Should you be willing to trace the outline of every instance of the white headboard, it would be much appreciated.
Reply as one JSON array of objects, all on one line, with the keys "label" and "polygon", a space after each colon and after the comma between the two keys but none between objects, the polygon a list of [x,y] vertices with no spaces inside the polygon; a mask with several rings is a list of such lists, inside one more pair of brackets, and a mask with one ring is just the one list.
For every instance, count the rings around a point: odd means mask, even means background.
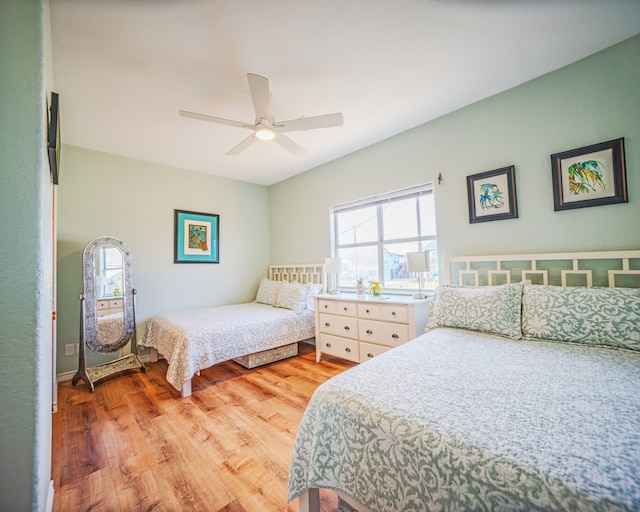
[{"label": "white headboard", "polygon": [[640,250],[622,251],[532,254],[450,257],[446,259],[445,283],[449,284],[480,285],[494,285],[519,282],[523,280],[530,280],[534,284],[547,284],[565,286],[599,286],[640,288]]},{"label": "white headboard", "polygon": [[282,281],[297,282],[303,284],[311,283],[316,284],[322,284],[324,289],[325,279],[324,263],[313,263],[309,264],[293,264],[269,265],[269,271],[268,278],[277,281]]}]

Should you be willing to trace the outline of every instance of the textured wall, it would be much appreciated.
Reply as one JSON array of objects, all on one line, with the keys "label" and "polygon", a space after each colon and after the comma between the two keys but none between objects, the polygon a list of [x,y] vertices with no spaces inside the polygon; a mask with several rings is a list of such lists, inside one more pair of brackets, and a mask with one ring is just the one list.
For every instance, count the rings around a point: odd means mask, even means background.
[{"label": "textured wall", "polygon": [[50,479],[51,431],[51,267],[51,188],[45,150],[45,104],[43,22],[43,10],[40,0],[18,1],[9,0],[0,3],[0,176],[0,314],[2,357],[0,380],[3,390],[0,403],[0,509],[10,511],[44,510]]}]

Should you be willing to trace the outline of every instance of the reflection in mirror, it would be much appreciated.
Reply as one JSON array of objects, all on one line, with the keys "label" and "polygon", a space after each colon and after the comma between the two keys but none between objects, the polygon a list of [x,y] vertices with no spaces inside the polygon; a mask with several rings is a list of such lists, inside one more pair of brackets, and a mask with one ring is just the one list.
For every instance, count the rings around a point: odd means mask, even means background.
[{"label": "reflection in mirror", "polygon": [[106,246],[99,249],[95,255],[95,274],[97,294],[98,298],[117,297],[124,295],[123,282],[123,258],[121,250],[116,247]]},{"label": "reflection in mirror", "polygon": [[104,345],[111,345],[121,339],[125,335],[124,304],[127,295],[125,287],[124,268],[124,259],[120,247],[105,245],[98,248],[95,252],[94,258],[95,312],[97,320],[97,336],[100,343]]}]

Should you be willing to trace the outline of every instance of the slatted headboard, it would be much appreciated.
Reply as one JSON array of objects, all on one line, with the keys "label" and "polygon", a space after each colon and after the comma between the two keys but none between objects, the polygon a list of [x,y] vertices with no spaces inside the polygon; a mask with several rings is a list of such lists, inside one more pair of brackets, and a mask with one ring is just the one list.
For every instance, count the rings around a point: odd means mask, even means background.
[{"label": "slatted headboard", "polygon": [[324,263],[313,263],[309,264],[293,264],[269,265],[269,269],[268,278],[277,281],[282,281],[297,282],[303,284],[322,284],[324,289],[325,279]]},{"label": "slatted headboard", "polygon": [[480,285],[495,285],[529,280],[534,284],[547,284],[565,286],[582,286],[625,287],[640,288],[640,250],[622,251],[532,254],[450,257],[446,259],[445,283],[449,284]]}]

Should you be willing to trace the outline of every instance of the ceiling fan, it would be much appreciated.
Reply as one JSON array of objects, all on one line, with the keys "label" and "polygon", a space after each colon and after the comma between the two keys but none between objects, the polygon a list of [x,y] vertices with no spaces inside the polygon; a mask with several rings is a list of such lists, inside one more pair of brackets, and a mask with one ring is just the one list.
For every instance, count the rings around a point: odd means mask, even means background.
[{"label": "ceiling fan", "polygon": [[298,157],[308,154],[307,150],[282,133],[287,132],[339,126],[343,124],[342,112],[311,117],[304,117],[287,121],[275,122],[271,109],[268,79],[259,75],[247,73],[248,83],[256,114],[255,122],[250,124],[183,110],[178,111],[181,116],[222,124],[248,129],[254,132],[226,153],[228,155],[235,155],[248,148],[257,140],[272,140]]}]

